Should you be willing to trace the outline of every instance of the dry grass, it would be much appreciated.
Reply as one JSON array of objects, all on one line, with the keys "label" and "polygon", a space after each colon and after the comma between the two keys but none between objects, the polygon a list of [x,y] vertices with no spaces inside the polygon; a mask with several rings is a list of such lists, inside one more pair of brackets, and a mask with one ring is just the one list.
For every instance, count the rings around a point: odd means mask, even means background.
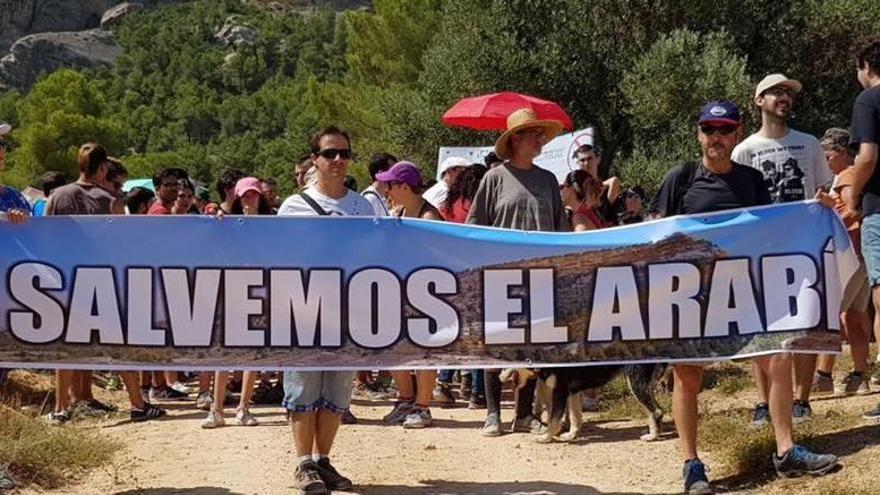
[{"label": "dry grass", "polygon": [[54,488],[64,485],[73,478],[89,470],[105,465],[110,462],[121,445],[98,434],[67,426],[48,426],[37,414],[47,397],[47,393],[51,388],[51,379],[46,375],[31,372],[17,371],[10,374],[9,379],[0,391],[0,464],[20,485],[35,484],[43,488]]}]

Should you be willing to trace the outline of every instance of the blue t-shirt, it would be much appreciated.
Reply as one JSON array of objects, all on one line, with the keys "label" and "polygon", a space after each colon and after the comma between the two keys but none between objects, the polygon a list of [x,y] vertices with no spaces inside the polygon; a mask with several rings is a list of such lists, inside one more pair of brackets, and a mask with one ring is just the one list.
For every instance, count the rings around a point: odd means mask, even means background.
[{"label": "blue t-shirt", "polygon": [[12,209],[19,209],[30,213],[31,210],[30,206],[21,193],[17,190],[11,187],[5,186],[0,186],[0,212],[5,212]]}]

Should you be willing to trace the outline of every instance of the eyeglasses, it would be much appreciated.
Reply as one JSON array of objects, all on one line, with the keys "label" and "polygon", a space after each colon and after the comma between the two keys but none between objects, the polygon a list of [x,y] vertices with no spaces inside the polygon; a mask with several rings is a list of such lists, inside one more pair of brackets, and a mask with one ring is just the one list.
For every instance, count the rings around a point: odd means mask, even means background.
[{"label": "eyeglasses", "polygon": [[732,125],[713,126],[709,125],[700,125],[699,127],[701,132],[706,135],[710,136],[718,133],[718,134],[726,136],[736,132],[738,126]]},{"label": "eyeglasses", "polygon": [[767,90],[762,94],[767,95],[771,95],[777,97],[783,96],[783,95],[791,97],[794,94],[792,90],[782,87],[774,87]]},{"label": "eyeglasses", "polygon": [[320,150],[315,154],[329,160],[337,159],[337,157],[343,160],[347,160],[352,158],[352,153],[350,149],[343,149],[327,148],[329,149]]}]

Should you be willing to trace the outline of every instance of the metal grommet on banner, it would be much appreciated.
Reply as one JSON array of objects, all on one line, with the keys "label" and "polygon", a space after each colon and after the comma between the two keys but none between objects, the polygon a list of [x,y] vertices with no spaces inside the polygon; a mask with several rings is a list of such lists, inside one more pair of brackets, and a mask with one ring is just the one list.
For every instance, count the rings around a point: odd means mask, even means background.
[{"label": "metal grommet on banner", "polygon": [[113,223],[113,219],[112,217],[108,217],[107,220],[108,225],[109,223]]},{"label": "metal grommet on banner", "polygon": [[382,361],[376,361],[375,365],[378,367],[382,366],[383,365]]},{"label": "metal grommet on banner", "polygon": [[531,359],[526,359],[525,362],[527,366],[527,367],[531,367],[531,366],[533,363]]},{"label": "metal grommet on banner", "polygon": [[240,218],[242,217],[236,219],[236,221],[237,223],[242,224],[244,223],[244,218]]}]

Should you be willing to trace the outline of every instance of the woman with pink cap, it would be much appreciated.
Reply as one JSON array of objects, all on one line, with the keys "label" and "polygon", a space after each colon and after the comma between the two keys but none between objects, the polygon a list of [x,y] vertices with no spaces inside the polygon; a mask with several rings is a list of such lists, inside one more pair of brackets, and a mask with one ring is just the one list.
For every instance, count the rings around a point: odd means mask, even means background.
[{"label": "woman with pink cap", "polygon": [[[235,188],[235,198],[231,207],[231,213],[238,215],[259,215],[272,214],[271,206],[261,191],[261,181],[253,177],[244,177],[237,182]],[[228,377],[228,371],[216,371],[214,378],[214,385],[213,404],[206,419],[201,424],[201,428],[214,428],[224,426],[225,422],[223,409]],[[249,412],[249,404],[252,397],[257,376],[257,371],[244,371],[242,378],[242,386],[239,404],[235,416],[238,424],[242,426],[254,426],[258,424],[257,419]]]},{"label": "woman with pink cap", "polygon": [[[382,419],[388,423],[402,423],[404,428],[424,428],[432,425],[432,419],[429,408],[437,374],[436,370],[417,370],[415,389],[409,371],[391,371],[392,376],[398,388],[398,398],[393,410]],[[388,185],[388,196],[394,206],[394,213],[399,217],[418,218],[432,220],[443,220],[439,211],[421,196],[423,186],[421,173],[413,163],[404,161],[396,164],[386,171],[376,174],[376,179]]]}]

